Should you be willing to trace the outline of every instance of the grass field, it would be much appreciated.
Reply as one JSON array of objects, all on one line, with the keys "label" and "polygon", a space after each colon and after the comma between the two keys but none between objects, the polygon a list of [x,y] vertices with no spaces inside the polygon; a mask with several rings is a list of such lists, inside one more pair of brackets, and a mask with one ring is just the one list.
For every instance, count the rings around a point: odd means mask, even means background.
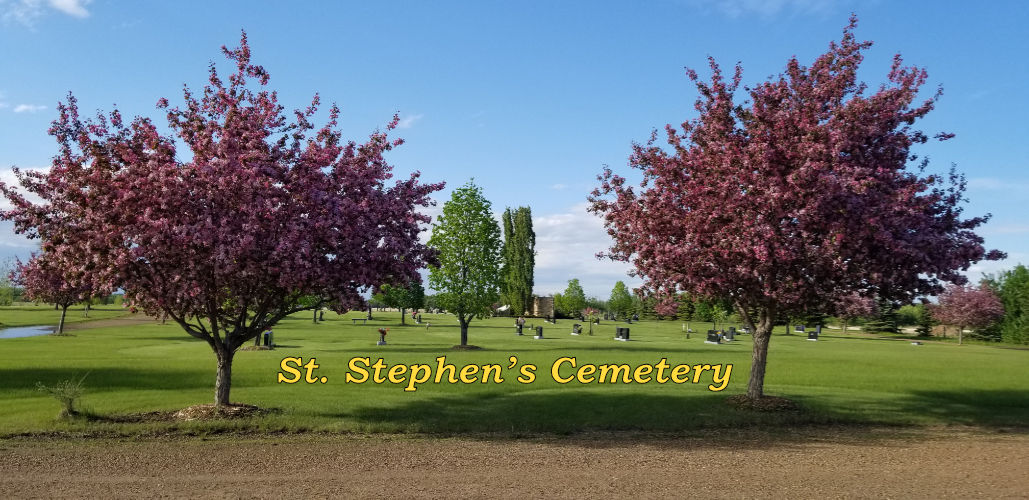
[{"label": "grass field", "polygon": [[[180,408],[213,401],[215,359],[206,343],[188,337],[177,325],[149,323],[137,326],[77,330],[74,337],[40,336],[0,340],[0,435],[57,431],[129,434],[170,431],[207,433],[229,430],[453,433],[567,433],[588,430],[637,430],[667,432],[713,428],[837,423],[885,425],[962,425],[1029,428],[1029,351],[994,347],[927,342],[923,345],[856,334],[828,333],[818,343],[778,331],[771,344],[765,394],[789,397],[802,407],[798,412],[766,413],[737,410],[724,405],[725,396],[744,392],[749,372],[751,344],[749,335],[727,345],[707,345],[699,332],[686,339],[679,322],[643,322],[630,325],[632,342],[613,341],[615,323],[603,322],[593,335],[570,336],[572,320],[544,325],[544,340],[515,336],[510,317],[472,322],[469,340],[482,351],[452,351],[460,336],[453,316],[422,314],[432,325],[400,325],[398,313],[379,313],[365,326],[348,319],[362,314],[326,315],[326,322],[313,325],[307,312],[285,320],[275,328],[275,351],[238,351],[234,362],[232,400],[281,410],[260,418],[205,423],[191,422],[114,423],[99,419],[56,420],[58,403],[36,390],[36,384],[85,377],[86,392],[79,404],[94,415],[109,416]],[[697,383],[667,383],[556,383],[550,367],[561,357],[575,357],[578,364],[656,364],[664,357],[669,365],[734,365],[725,391],[712,392],[712,372],[703,371]],[[503,383],[423,383],[413,392],[403,391],[407,384],[345,383],[349,360],[355,357],[383,358],[387,365],[431,364],[434,374],[439,355],[459,370],[466,365],[500,364]],[[317,358],[316,380],[325,377],[326,383],[276,383],[281,361],[286,357]],[[0,322],[10,325],[46,323],[53,310],[0,308]],[[534,383],[517,383],[520,367],[530,363],[537,366]],[[375,346],[380,326],[389,326],[388,346]],[[563,378],[575,373],[566,362],[559,373]],[[119,311],[92,311],[94,317]]]},{"label": "grass field", "polygon": [[[0,328],[42,325],[58,325],[62,311],[54,309],[52,305],[18,305],[10,307],[0,307]],[[128,315],[130,311],[120,306],[107,306],[92,306],[87,317],[83,315],[84,311],[82,306],[69,307],[65,320],[66,324],[86,322]]]}]

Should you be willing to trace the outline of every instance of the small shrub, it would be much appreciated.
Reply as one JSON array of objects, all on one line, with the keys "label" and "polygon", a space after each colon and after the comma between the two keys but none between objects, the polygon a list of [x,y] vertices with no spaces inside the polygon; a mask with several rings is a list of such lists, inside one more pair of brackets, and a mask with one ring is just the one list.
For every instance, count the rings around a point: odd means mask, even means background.
[{"label": "small shrub", "polygon": [[79,413],[75,409],[75,402],[82,396],[83,392],[82,384],[86,377],[86,376],[76,382],[74,379],[61,381],[52,386],[48,386],[41,383],[37,383],[37,390],[47,393],[59,402],[62,406],[61,412],[58,414],[58,418],[70,418],[75,416]]}]

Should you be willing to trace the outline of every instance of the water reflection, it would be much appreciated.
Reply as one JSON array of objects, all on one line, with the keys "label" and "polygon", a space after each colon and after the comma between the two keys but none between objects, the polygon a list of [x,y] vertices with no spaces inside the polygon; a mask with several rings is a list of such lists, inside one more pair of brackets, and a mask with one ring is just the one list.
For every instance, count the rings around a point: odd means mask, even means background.
[{"label": "water reflection", "polygon": [[0,329],[0,338],[13,338],[34,336],[52,334],[55,330],[55,328],[51,326],[29,326],[27,327],[17,327],[2,329]]}]

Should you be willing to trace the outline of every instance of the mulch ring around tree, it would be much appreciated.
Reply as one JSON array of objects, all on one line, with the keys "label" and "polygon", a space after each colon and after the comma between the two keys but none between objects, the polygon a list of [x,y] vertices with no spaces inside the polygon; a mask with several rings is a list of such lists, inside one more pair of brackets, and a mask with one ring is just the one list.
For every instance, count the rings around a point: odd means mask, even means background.
[{"label": "mulch ring around tree", "polygon": [[238,351],[254,351],[273,350],[274,347],[261,345],[261,346],[248,345],[239,348]]},{"label": "mulch ring around tree", "polygon": [[456,345],[451,348],[454,350],[481,350],[482,348],[483,347],[472,345]]},{"label": "mulch ring around tree", "polygon": [[133,414],[104,417],[99,419],[120,423],[170,422],[183,421],[207,421],[227,419],[236,419],[266,415],[278,411],[274,409],[261,408],[253,405],[238,403],[232,403],[221,407],[211,404],[195,405],[181,410],[159,411],[146,412]]},{"label": "mulch ring around tree", "polygon": [[770,412],[785,411],[795,411],[799,410],[799,406],[791,400],[785,398],[773,396],[764,396],[756,400],[748,397],[744,394],[729,396],[724,402],[729,406],[737,409],[746,410]]}]

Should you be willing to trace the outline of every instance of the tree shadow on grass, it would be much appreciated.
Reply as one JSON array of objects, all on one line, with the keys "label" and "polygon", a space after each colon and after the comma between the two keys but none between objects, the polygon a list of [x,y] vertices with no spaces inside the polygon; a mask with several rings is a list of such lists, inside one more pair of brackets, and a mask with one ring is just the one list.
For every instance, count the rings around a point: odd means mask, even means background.
[{"label": "tree shadow on grass", "polygon": [[212,387],[212,370],[173,370],[103,367],[101,368],[30,368],[0,369],[0,391],[13,390],[36,389],[36,384],[52,385],[65,380],[78,380],[84,377],[83,386],[88,390],[102,390],[111,388],[149,390],[174,390]]},{"label": "tree shadow on grass", "polygon": [[391,407],[361,407],[347,413],[327,416],[354,419],[373,431],[377,429],[440,434],[485,433],[531,434],[536,433],[567,434],[590,431],[625,431],[680,432],[686,430],[759,426],[787,426],[830,422],[821,416],[804,412],[761,413],[735,410],[724,404],[725,394],[673,396],[575,391],[559,392],[502,394],[493,392],[417,399],[409,403]]},{"label": "tree shadow on grass", "polygon": [[[438,434],[495,433],[512,435],[544,433],[564,435],[591,431],[676,433],[708,430],[731,431],[755,430],[786,435],[805,427],[843,426],[856,429],[889,425],[909,425],[913,416],[932,415],[937,422],[952,425],[966,425],[987,428],[1019,428],[1029,430],[1029,391],[957,391],[915,392],[910,396],[865,414],[841,411],[830,405],[819,405],[816,398],[797,397],[800,411],[765,412],[733,409],[724,403],[728,393],[706,393],[677,396],[639,393],[608,393],[597,391],[557,391],[505,393],[490,391],[473,394],[451,395],[418,398],[397,406],[364,406],[342,413],[326,416],[356,420],[368,431],[407,432]],[[896,419],[889,417],[895,411]]]},{"label": "tree shadow on grass", "polygon": [[909,398],[902,400],[900,411],[929,416],[951,425],[965,425],[985,427],[1017,427],[1029,429],[1029,390],[963,390],[959,391],[913,391]]}]

